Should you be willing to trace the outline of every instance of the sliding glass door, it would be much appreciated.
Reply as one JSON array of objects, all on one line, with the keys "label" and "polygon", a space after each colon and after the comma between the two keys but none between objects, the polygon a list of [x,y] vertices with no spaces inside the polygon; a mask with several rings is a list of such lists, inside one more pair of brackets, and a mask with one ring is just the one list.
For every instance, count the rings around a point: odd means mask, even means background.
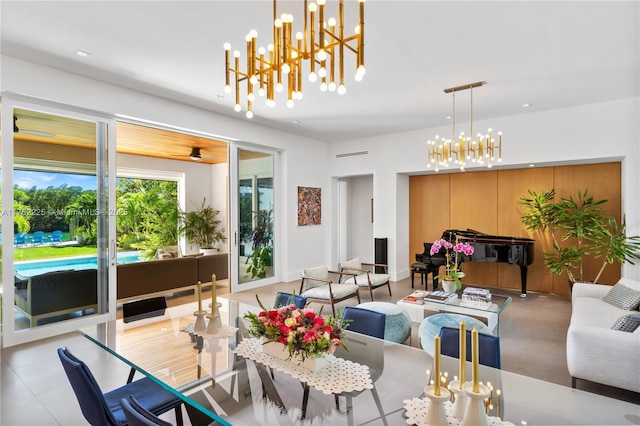
[{"label": "sliding glass door", "polygon": [[275,225],[276,207],[276,200],[274,187],[275,154],[271,152],[264,152],[235,146],[232,150],[231,162],[232,168],[232,207],[232,224],[234,228],[234,236],[233,247],[235,254],[232,258],[232,267],[235,272],[232,284],[232,291],[236,291],[254,287],[275,281],[276,273],[275,269],[276,261],[276,229]]},{"label": "sliding glass door", "polygon": [[109,192],[114,186],[109,181],[116,156],[109,157],[110,120],[83,113],[6,98],[2,99],[2,220],[3,344],[7,346],[73,330],[82,325],[97,323],[115,315],[115,300],[109,305],[109,284],[110,268],[115,268],[115,246],[113,240],[115,225],[114,207]]}]

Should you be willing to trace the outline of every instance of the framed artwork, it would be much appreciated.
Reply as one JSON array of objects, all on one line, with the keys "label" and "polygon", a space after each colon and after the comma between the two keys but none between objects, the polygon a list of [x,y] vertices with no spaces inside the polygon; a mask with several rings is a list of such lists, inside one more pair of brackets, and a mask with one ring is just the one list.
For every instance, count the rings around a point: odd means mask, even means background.
[{"label": "framed artwork", "polygon": [[305,187],[298,186],[298,226],[318,225],[321,224],[321,188]]}]

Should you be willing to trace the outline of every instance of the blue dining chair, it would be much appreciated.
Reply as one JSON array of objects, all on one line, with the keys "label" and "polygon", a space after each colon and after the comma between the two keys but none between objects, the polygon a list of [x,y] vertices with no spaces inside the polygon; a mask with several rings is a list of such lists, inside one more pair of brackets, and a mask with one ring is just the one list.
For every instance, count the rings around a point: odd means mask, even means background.
[{"label": "blue dining chair", "polygon": [[130,395],[129,398],[123,398],[119,401],[122,408],[129,426],[174,426],[169,422],[163,420],[140,405],[133,395]]},{"label": "blue dining chair", "polygon": [[[478,360],[479,364],[499,369],[501,368],[500,345],[500,340],[499,336],[495,336],[487,333],[478,333],[479,352]],[[449,357],[459,358],[459,329],[453,327],[443,326],[440,331],[441,347],[441,354]],[[471,330],[466,330],[466,360],[471,361],[472,350],[471,347]]]},{"label": "blue dining chair", "polygon": [[58,348],[58,354],[85,418],[93,426],[116,426],[128,424],[120,403],[121,399],[128,397],[132,395],[149,411],[155,415],[159,415],[175,408],[177,422],[179,426],[183,424],[181,407],[182,400],[147,377],[128,383],[104,394],[87,365],[69,352],[68,348]]},{"label": "blue dining chair", "polygon": [[290,293],[278,292],[276,296],[275,305],[274,307],[277,308],[288,305],[292,303],[298,308],[303,309],[307,304],[307,298],[303,296]]},{"label": "blue dining chair", "polygon": [[355,332],[382,339],[384,338],[386,314],[357,307],[345,307],[342,320],[346,329]]}]

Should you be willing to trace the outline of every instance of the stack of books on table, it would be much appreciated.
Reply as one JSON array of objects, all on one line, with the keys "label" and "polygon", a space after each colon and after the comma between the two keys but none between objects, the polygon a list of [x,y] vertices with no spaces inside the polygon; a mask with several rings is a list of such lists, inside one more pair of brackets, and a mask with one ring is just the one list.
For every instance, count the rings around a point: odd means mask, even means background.
[{"label": "stack of books on table", "polygon": [[463,290],[462,301],[463,304],[484,307],[491,305],[491,294],[489,290],[477,288],[468,287]]},{"label": "stack of books on table", "polygon": [[425,301],[440,303],[446,303],[451,300],[455,299],[458,297],[456,293],[449,293],[442,291],[432,291],[424,297]]},{"label": "stack of books on table", "polygon": [[424,297],[430,292],[417,290],[412,293],[408,296],[402,299],[403,301],[407,303],[422,304],[424,303]]}]

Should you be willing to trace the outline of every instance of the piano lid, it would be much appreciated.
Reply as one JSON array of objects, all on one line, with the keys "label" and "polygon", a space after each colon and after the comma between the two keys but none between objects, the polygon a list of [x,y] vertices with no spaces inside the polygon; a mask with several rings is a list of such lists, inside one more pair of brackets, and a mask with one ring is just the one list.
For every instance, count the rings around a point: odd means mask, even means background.
[{"label": "piano lid", "polygon": [[471,242],[498,244],[534,244],[535,240],[528,238],[505,236],[492,235],[488,234],[468,228],[467,230],[458,230],[454,229],[446,230],[442,233],[442,238],[446,239],[451,242],[457,238],[461,240],[465,240]]}]

